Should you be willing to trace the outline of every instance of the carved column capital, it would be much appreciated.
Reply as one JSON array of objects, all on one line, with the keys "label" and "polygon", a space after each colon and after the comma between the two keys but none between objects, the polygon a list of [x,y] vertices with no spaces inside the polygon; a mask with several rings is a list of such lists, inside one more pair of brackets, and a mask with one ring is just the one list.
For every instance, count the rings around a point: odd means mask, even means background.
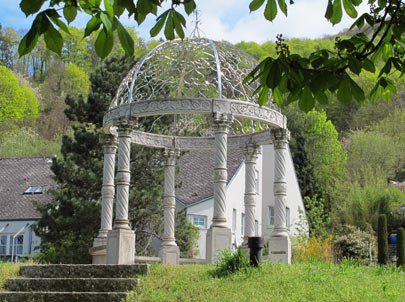
[{"label": "carved column capital", "polygon": [[271,130],[271,136],[273,143],[275,149],[283,148],[283,146],[289,143],[290,137],[290,132],[288,129],[284,128],[285,129],[280,128],[279,129],[275,129]]},{"label": "carved column capital", "polygon": [[180,150],[176,149],[166,149],[164,150],[165,166],[168,166],[175,165],[177,159],[180,155]]},{"label": "carved column capital", "polygon": [[214,112],[213,115],[213,121],[216,126],[229,126],[229,124],[233,122],[234,117],[233,114],[224,113],[218,112]]},{"label": "carved column capital", "polygon": [[261,154],[261,150],[262,150],[261,146],[256,145],[252,144],[248,144],[244,149],[245,163],[247,163],[251,162],[255,163],[257,159],[259,154]]},{"label": "carved column capital", "polygon": [[106,154],[115,154],[117,150],[118,145],[118,141],[116,137],[116,136],[109,134],[103,134],[99,136],[99,142],[102,146],[103,148],[103,152]]},{"label": "carved column capital", "polygon": [[131,137],[132,133],[133,130],[137,128],[138,124],[138,120],[136,118],[126,117],[121,117],[113,122],[113,125],[117,127],[118,136],[124,137]]}]

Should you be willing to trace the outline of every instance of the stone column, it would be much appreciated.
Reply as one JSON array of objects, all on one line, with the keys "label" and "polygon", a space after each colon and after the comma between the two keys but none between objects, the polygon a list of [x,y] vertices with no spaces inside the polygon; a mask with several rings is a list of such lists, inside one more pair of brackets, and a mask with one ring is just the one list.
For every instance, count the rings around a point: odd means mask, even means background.
[{"label": "stone column", "polygon": [[245,232],[244,237],[243,246],[247,246],[248,237],[252,237],[256,236],[255,231],[255,219],[256,199],[257,195],[256,186],[256,161],[261,150],[260,146],[252,145],[248,145],[245,150],[245,193],[244,197],[245,215]]},{"label": "stone column", "polygon": [[227,168],[227,138],[229,129],[229,125],[233,120],[233,116],[228,114],[216,113],[213,114],[213,118],[215,129],[215,160],[214,183],[214,213],[211,226],[207,232],[206,251],[206,259],[207,263],[214,263],[221,251],[226,248],[231,250],[232,233],[227,224],[226,213],[226,204]]},{"label": "stone column", "polygon": [[274,177],[274,186],[273,190],[274,194],[275,224],[273,232],[269,240],[269,256],[271,261],[276,262],[283,261],[289,265],[291,262],[291,245],[286,224],[286,204],[287,188],[286,167],[288,155],[288,146],[290,135],[288,129],[274,129],[272,132],[272,138],[274,149],[275,160]]},{"label": "stone column", "polygon": [[125,118],[121,118],[113,124],[118,127],[118,163],[116,181],[117,190],[116,203],[116,214],[113,227],[113,230],[108,233],[107,254],[107,264],[130,264],[134,263],[135,253],[135,233],[131,229],[129,225],[128,214],[129,192],[130,180],[130,152],[132,131],[134,128],[136,123],[131,119]]},{"label": "stone column", "polygon": [[95,239],[93,243],[93,248],[89,251],[92,256],[93,264],[106,264],[106,256],[107,234],[112,228],[113,202],[115,192],[114,181],[115,158],[117,147],[117,141],[116,136],[104,134],[106,135],[101,135],[99,140],[103,147],[104,157],[103,174],[102,197],[101,224],[98,236]]},{"label": "stone column", "polygon": [[178,265],[180,257],[180,251],[175,241],[175,170],[176,160],[180,154],[179,150],[167,149],[165,151],[165,167],[164,190],[164,229],[163,240],[161,244],[160,252],[160,256],[163,264],[173,264]]}]

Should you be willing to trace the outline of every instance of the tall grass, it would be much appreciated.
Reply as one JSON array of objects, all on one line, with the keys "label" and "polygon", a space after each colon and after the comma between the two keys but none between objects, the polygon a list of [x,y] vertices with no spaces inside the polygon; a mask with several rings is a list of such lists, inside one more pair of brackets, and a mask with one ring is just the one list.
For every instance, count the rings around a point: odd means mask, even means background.
[{"label": "tall grass", "polygon": [[13,278],[17,277],[20,265],[22,265],[20,263],[0,262],[0,292],[5,290],[4,286],[7,279],[9,278]]},{"label": "tall grass", "polygon": [[214,266],[204,265],[172,266],[153,265],[150,274],[142,278],[139,287],[128,297],[127,302],[182,301],[204,302],[251,301],[271,301],[307,302],[330,301],[359,302],[394,301],[405,301],[405,274],[395,267],[363,266],[347,260],[339,264],[321,262],[297,263],[291,265],[263,263],[258,269],[248,274],[241,272],[234,273],[225,278],[213,278],[210,273]]}]

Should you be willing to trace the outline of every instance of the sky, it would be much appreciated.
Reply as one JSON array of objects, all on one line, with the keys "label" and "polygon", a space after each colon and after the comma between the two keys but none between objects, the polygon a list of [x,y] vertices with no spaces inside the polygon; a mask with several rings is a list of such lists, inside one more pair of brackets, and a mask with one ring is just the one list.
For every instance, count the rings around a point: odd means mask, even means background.
[{"label": "sky", "polygon": [[[354,20],[345,15],[341,23],[333,27],[324,17],[328,0],[295,0],[295,4],[288,7],[288,18],[279,12],[276,19],[272,22],[266,21],[263,15],[264,5],[260,10],[250,13],[248,8],[251,0],[196,0],[201,22],[200,28],[202,36],[217,40],[225,40],[234,43],[242,41],[254,41],[258,43],[269,41],[275,41],[276,36],[281,33],[288,38],[307,38],[314,39],[329,35],[337,34],[344,29],[350,27]],[[0,23],[4,26],[9,26],[17,29],[29,29],[33,21],[32,17],[27,18],[20,10],[18,0],[0,0]],[[122,23],[128,26],[134,26],[141,37],[145,39],[150,39],[149,31],[154,25],[156,17],[151,15],[139,27],[135,21],[124,16],[120,19]],[[89,19],[87,15],[81,13],[71,25],[72,25],[83,29]],[[194,27],[193,16],[187,18],[187,27],[189,34]],[[367,11],[367,7],[363,4],[359,9],[361,14]],[[170,6],[167,2],[158,13],[163,11]],[[186,16],[182,9],[179,10]]]}]

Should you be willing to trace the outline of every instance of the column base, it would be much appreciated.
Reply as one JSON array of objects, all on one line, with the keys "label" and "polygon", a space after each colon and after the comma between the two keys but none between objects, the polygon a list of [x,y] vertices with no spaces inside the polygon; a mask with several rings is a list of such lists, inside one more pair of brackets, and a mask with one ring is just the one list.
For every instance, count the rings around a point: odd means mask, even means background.
[{"label": "column base", "polygon": [[89,253],[92,257],[92,264],[107,264],[107,249],[106,245],[102,245],[98,246],[93,246],[93,247],[89,249]]},{"label": "column base", "polygon": [[211,264],[216,263],[223,250],[226,249],[231,250],[232,246],[232,232],[230,228],[224,227],[211,227],[207,230],[206,241],[206,263]]},{"label": "column base", "polygon": [[179,265],[180,255],[180,250],[178,246],[176,245],[174,246],[161,246],[161,247],[159,251],[159,258],[160,256],[162,260],[162,264],[166,264]]},{"label": "column base", "polygon": [[288,236],[286,237],[270,237],[269,242],[268,240],[269,252],[269,260],[274,263],[278,263],[281,261],[285,262],[287,264],[291,264],[291,243],[289,238]]},{"label": "column base", "polygon": [[135,260],[135,232],[131,230],[123,229],[114,229],[108,232],[107,241],[107,264],[134,264]]},{"label": "column base", "polygon": [[107,236],[103,237],[96,237],[93,242],[93,247],[104,246],[108,245],[107,244]]}]

